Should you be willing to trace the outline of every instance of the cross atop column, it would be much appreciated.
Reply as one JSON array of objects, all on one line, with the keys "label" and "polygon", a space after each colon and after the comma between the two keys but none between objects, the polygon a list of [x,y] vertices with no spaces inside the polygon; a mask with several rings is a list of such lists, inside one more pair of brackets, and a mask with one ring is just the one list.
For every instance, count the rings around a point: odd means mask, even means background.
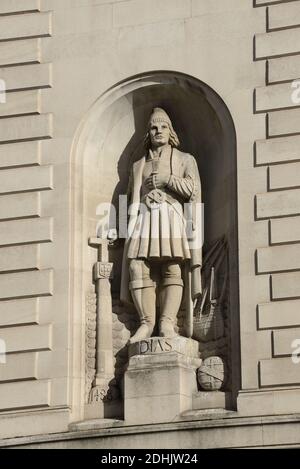
[{"label": "cross atop column", "polygon": [[107,239],[92,237],[90,238],[89,239],[89,245],[93,247],[98,247],[98,261],[101,262],[108,262],[108,250],[109,240]]}]

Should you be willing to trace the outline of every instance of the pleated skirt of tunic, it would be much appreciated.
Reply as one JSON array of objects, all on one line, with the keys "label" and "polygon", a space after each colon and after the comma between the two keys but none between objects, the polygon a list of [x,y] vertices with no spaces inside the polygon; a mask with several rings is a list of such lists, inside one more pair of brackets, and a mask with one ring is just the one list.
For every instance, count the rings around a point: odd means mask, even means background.
[{"label": "pleated skirt of tunic", "polygon": [[145,258],[158,258],[162,257],[173,258],[179,258],[183,260],[191,258],[189,246],[186,231],[186,225],[181,204],[177,202],[174,205],[167,202],[163,202],[154,208],[148,208],[139,213],[135,226],[129,240],[128,255],[128,259]]}]

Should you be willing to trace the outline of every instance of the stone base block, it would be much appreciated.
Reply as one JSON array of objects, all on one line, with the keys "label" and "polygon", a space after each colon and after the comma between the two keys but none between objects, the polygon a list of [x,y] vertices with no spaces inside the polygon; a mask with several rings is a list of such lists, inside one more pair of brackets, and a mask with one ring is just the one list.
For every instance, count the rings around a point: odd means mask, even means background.
[{"label": "stone base block", "polygon": [[243,390],[239,392],[237,402],[237,409],[240,415],[246,416],[261,415],[274,415],[295,413],[300,413],[300,387],[293,387],[285,389],[277,389]]},{"label": "stone base block", "polygon": [[[187,356],[177,351],[161,351],[158,340],[163,346],[168,342],[173,348],[175,339],[159,338],[152,338],[138,343],[131,345],[129,365],[125,375],[125,390],[124,394],[125,400],[125,424],[139,424],[169,422],[175,420],[182,412],[192,409],[192,394],[197,391],[196,370],[202,362],[198,357],[198,353],[193,346],[193,340],[177,336],[175,343],[181,351],[190,343],[191,356]],[[145,350],[143,354],[133,355],[134,351],[141,351]]]},{"label": "stone base block", "polygon": [[86,404],[84,410],[84,418],[88,420],[91,419],[112,419],[116,418],[122,420],[124,411],[123,408],[123,404],[121,400],[115,400],[110,402],[98,402]]},{"label": "stone base block", "polygon": [[228,393],[220,391],[212,391],[208,392],[200,391],[193,394],[193,410],[212,409],[227,409],[231,407],[231,393]]}]

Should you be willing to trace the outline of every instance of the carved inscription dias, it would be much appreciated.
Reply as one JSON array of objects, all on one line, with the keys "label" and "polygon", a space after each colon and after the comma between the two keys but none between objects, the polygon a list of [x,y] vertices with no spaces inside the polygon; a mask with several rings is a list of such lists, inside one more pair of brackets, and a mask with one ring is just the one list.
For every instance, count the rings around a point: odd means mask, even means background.
[{"label": "carved inscription dias", "polygon": [[192,339],[188,339],[183,337],[178,336],[173,338],[153,337],[148,339],[144,339],[129,346],[129,357],[137,355],[145,355],[162,354],[166,354],[170,352],[176,352],[182,355],[194,358],[199,358],[198,343]]}]

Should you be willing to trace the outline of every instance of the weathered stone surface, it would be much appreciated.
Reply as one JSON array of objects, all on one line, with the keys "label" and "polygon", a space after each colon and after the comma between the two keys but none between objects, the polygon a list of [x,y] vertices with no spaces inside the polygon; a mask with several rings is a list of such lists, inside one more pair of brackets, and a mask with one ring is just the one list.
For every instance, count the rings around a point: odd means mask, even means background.
[{"label": "weathered stone surface", "polygon": [[50,189],[53,187],[52,166],[44,166],[39,166],[23,168],[10,169],[2,170],[0,173],[0,193],[5,194],[12,192],[20,192],[32,190],[41,190]]},{"label": "weathered stone surface", "polygon": [[192,408],[192,395],[197,389],[195,369],[200,365],[201,361],[196,359],[189,358],[175,352],[168,352],[159,354],[145,355],[140,355],[131,357],[128,368],[125,374],[125,422],[134,424],[156,422],[165,422],[173,420],[183,412]]},{"label": "weathered stone surface", "polygon": [[272,299],[276,300],[280,299],[284,299],[300,297],[300,272],[293,272],[291,273],[286,273],[274,275],[271,276],[271,285]]},{"label": "weathered stone surface", "polygon": [[269,189],[273,190],[298,187],[300,186],[300,162],[295,162],[295,163],[276,165],[269,168]]},{"label": "weathered stone surface", "polygon": [[277,5],[273,5],[268,8],[268,25],[270,30],[275,29],[289,27],[294,26],[298,26],[300,23],[300,6],[299,2],[289,2],[285,4],[285,3]]},{"label": "weathered stone surface", "polygon": [[36,217],[40,216],[40,195],[37,191],[32,193],[13,194],[7,195],[2,195],[0,198],[0,220],[5,220],[18,218],[29,217]]},{"label": "weathered stone surface", "polygon": [[37,90],[29,91],[15,92],[7,93],[6,98],[6,102],[1,104],[0,109],[0,117],[12,116],[26,114],[36,114],[40,112],[40,92]]},{"label": "weathered stone surface", "polygon": [[22,297],[46,295],[51,295],[53,291],[52,278],[52,270],[42,270],[35,272],[27,272],[4,274],[0,275],[0,298],[5,299]]},{"label": "weathered stone surface", "polygon": [[256,199],[256,213],[258,218],[268,218],[300,214],[300,189],[294,189],[292,190],[284,191],[268,192],[270,193],[257,194]]},{"label": "weathered stone surface", "polygon": [[[45,418],[45,409],[30,409],[30,412],[15,412],[12,416],[12,414],[3,413],[0,420],[1,426],[3,429],[2,436],[5,438],[13,434],[20,437],[24,436],[25,427],[30,435],[37,435],[43,432],[49,434],[64,431],[67,427],[69,419],[68,411],[64,409],[54,409],[47,412],[47,418]],[[25,387],[24,392],[27,392],[29,388]]]},{"label": "weathered stone surface", "polygon": [[278,163],[283,162],[287,162],[295,160],[300,160],[300,136],[296,135],[298,136],[294,136],[272,139],[262,140],[256,141],[256,164],[260,165]]},{"label": "weathered stone surface", "polygon": [[31,270],[39,268],[39,245],[29,245],[27,246],[21,246],[5,247],[1,249],[0,268],[1,273],[5,272],[21,270]]},{"label": "weathered stone surface", "polygon": [[300,328],[297,329],[291,328],[287,329],[273,331],[273,342],[274,356],[281,356],[292,355],[295,351],[300,345]]},{"label": "weathered stone surface", "polygon": [[[161,23],[154,24],[144,24],[132,27],[132,26],[125,27],[120,30],[120,49],[128,52],[136,48],[145,47],[156,47],[174,44],[180,45],[184,44],[185,38],[185,24],[183,20],[178,20],[164,23],[164,28],[161,28]],[[139,42],[141,37],[143,37],[143,43]]]},{"label": "weathered stone surface", "polygon": [[263,6],[271,4],[276,4],[279,2],[277,1],[282,1],[283,3],[291,1],[289,0],[254,0],[255,7],[256,6]]},{"label": "weathered stone surface", "polygon": [[264,386],[293,385],[300,383],[299,364],[295,363],[289,358],[275,358],[277,359],[265,360],[260,361],[260,377],[261,385]]},{"label": "weathered stone surface", "polygon": [[192,16],[199,16],[212,14],[216,14],[226,12],[231,12],[233,9],[234,11],[245,8],[241,1],[240,2],[236,0],[219,1],[211,0],[206,0],[205,2],[197,0],[192,0]]},{"label": "weathered stone surface", "polygon": [[51,347],[51,332],[52,334],[51,326],[47,325],[29,325],[27,326],[21,326],[16,328],[10,327],[4,328],[0,330],[0,335],[1,339],[5,341],[7,353],[16,352],[30,351],[37,350],[49,350]]},{"label": "weathered stone surface", "polygon": [[268,133],[270,137],[274,136],[287,135],[292,134],[300,132],[300,108],[285,110],[269,113],[268,118]]},{"label": "weathered stone surface", "polygon": [[270,220],[270,239],[272,244],[294,242],[300,242],[300,217],[289,217],[277,219]]},{"label": "weathered stone surface", "polygon": [[85,8],[70,8],[66,15],[59,15],[54,22],[55,32],[61,34],[61,30],[65,36],[74,32],[74,24],[77,24],[76,32],[77,34],[90,33],[97,31],[107,30],[111,31],[112,27],[113,8],[111,4],[105,5],[95,4],[93,9]]},{"label": "weathered stone surface", "polygon": [[9,41],[0,43],[0,64],[1,66],[18,64],[40,62],[40,39],[29,39],[27,40],[19,40],[16,42]]},{"label": "weathered stone surface", "polygon": [[40,2],[39,0],[3,0],[1,1],[0,10],[0,14],[4,14],[22,12],[38,11]]},{"label": "weathered stone surface", "polygon": [[296,326],[300,326],[300,317],[299,313],[300,307],[300,300],[294,300],[292,301],[275,301],[258,305],[258,326],[262,329],[267,328],[269,329],[281,327]]},{"label": "weathered stone surface", "polygon": [[268,60],[268,82],[271,83],[288,80],[297,80],[300,75],[300,55],[292,55],[294,56],[282,57]]},{"label": "weathered stone surface", "polygon": [[274,272],[279,271],[286,271],[291,270],[300,269],[300,253],[299,244],[283,246],[275,246],[264,248],[259,248],[257,251],[257,265],[258,273]]},{"label": "weathered stone surface", "polygon": [[24,142],[12,144],[4,146],[0,146],[0,167],[4,168],[6,167],[21,166],[32,165],[36,165],[40,164],[41,142],[37,141],[31,142]]},{"label": "weathered stone surface", "polygon": [[[1,188],[0,204],[2,265],[24,269],[53,267],[55,286],[53,291],[51,271],[27,271],[0,275],[0,332],[14,330],[14,347],[24,345],[26,333],[34,327],[53,325],[52,343],[38,341],[38,333],[29,332],[31,346],[49,346],[47,350],[11,352],[12,361],[3,378],[28,380],[24,399],[17,388],[9,388],[0,404],[23,412],[5,412],[0,417],[0,433],[2,437],[29,435],[39,433],[64,432],[63,438],[69,438],[68,422],[83,418],[85,323],[83,307],[85,295],[92,287],[91,267],[97,257],[86,244],[95,229],[95,206],[125,184],[126,157],[135,145],[145,108],[166,103],[179,123],[182,115],[196,122],[193,134],[184,119],[179,131],[184,150],[196,152],[203,169],[205,204],[212,212],[207,231],[219,236],[230,227],[223,220],[224,213],[229,212],[239,233],[238,246],[239,291],[230,277],[230,293],[241,309],[233,307],[232,338],[239,346],[232,348],[233,396],[239,388],[256,391],[256,397],[238,401],[239,416],[222,411],[218,422],[212,409],[223,403],[223,395],[208,404],[209,412],[203,412],[204,398],[197,404],[199,411],[191,408],[190,375],[184,372],[186,364],[171,363],[171,380],[166,369],[166,361],[156,368],[157,385],[151,398],[145,394],[136,402],[133,385],[131,413],[141,419],[135,429],[120,422],[97,439],[77,437],[77,444],[126,446],[156,441],[156,445],[170,444],[174,447],[223,446],[254,446],[284,442],[299,443],[299,431],[280,430],[278,421],[252,417],[267,412],[276,414],[299,411],[299,391],[282,389],[266,394],[258,386],[299,386],[283,373],[283,382],[259,374],[258,363],[272,358],[271,328],[299,327],[294,301],[270,301],[270,274],[255,275],[254,253],[258,249],[271,249],[260,253],[262,272],[285,268],[298,268],[298,255],[292,250],[274,250],[268,245],[299,242],[297,218],[280,219],[300,214],[300,199],[297,178],[298,166],[274,168],[279,163],[299,161],[299,123],[295,110],[279,109],[298,105],[289,101],[290,83],[266,87],[265,60],[253,60],[253,36],[262,33],[256,44],[259,59],[269,56],[269,82],[277,83],[299,77],[297,59],[300,48],[298,28],[266,34],[266,5],[274,6],[273,20],[294,26],[298,16],[288,17],[296,2],[282,2],[287,8],[281,18],[274,0],[258,0],[254,9],[252,1],[228,0],[171,0],[150,2],[146,0],[42,0],[38,6],[33,0],[1,0],[0,64],[14,67],[2,67],[0,74],[7,84],[10,95],[1,109],[0,144]],[[272,275],[272,299],[300,297],[298,272]],[[237,217],[230,204],[235,204],[235,189],[229,204],[225,190],[218,192],[215,176],[219,176],[235,188],[235,171],[237,175]],[[129,316],[124,322],[123,330],[116,331],[115,353],[124,346],[134,325]],[[227,132],[232,120],[236,131],[237,165],[233,151],[227,153],[225,142],[233,142],[235,135]],[[31,385],[50,378],[52,394],[41,393]],[[174,103],[168,96],[169,84],[175,88],[180,84]],[[148,371],[138,369],[141,386],[148,382]],[[192,106],[183,106],[185,95],[195,91]],[[148,432],[154,417],[154,421],[164,420],[168,423]],[[119,252],[114,251],[112,257],[119,276]],[[253,113],[253,91],[256,87],[258,113]],[[274,165],[267,186],[267,169],[258,165]],[[27,406],[43,406],[44,410],[25,412]],[[54,181],[42,171],[53,166]],[[47,19],[53,10],[53,38]],[[14,252],[21,254],[13,263],[6,254]],[[24,359],[24,369],[13,359],[15,354]],[[22,14],[40,7],[45,14]],[[176,427],[169,420],[184,419],[184,425]],[[204,107],[209,98],[208,112],[193,114]],[[30,358],[36,353],[38,357],[36,371]],[[216,193],[221,202],[217,210],[213,197]],[[42,114],[11,117],[16,114],[42,112]],[[95,119],[95,133],[86,125]],[[256,163],[253,157],[253,143],[257,142]],[[89,366],[95,367],[95,355],[91,355]],[[270,111],[267,130],[264,112]],[[118,276],[112,283],[117,294]],[[77,140],[83,126],[85,138]],[[94,348],[97,338],[88,336]],[[119,369],[127,363],[123,354]],[[297,54],[284,58],[276,58],[282,54]],[[182,409],[189,409],[187,414],[178,416]],[[242,414],[251,416],[250,420],[240,419]],[[36,106],[36,97],[40,94],[40,107]],[[77,151],[87,145],[86,154]],[[16,400],[7,404],[7,395]],[[161,76],[167,77],[161,89]],[[50,404],[60,410],[46,409]],[[216,138],[210,139],[215,126]],[[150,75],[144,72],[164,70]],[[53,113],[54,127],[48,114]],[[257,193],[256,213],[253,202]],[[50,219],[54,222],[53,234]]]},{"label": "weathered stone surface", "polygon": [[51,34],[51,13],[47,12],[42,13],[31,13],[24,15],[14,15],[6,17],[0,17],[0,40],[5,40],[18,38],[33,37],[37,36],[38,37],[46,36]]},{"label": "weathered stone surface", "polygon": [[[193,410],[208,409],[226,409],[226,393],[221,391],[213,391],[211,392],[199,391],[193,394]],[[230,398],[230,393],[227,393],[227,399]]]},{"label": "weathered stone surface", "polygon": [[[16,381],[23,380],[31,379],[33,380],[37,378],[36,373],[36,365],[37,353],[26,353],[21,356],[18,354],[9,354],[6,356],[5,363],[1,363],[0,370],[0,382]],[[0,332],[0,339],[1,337],[1,330]]]},{"label": "weathered stone surface", "polygon": [[166,16],[170,20],[182,18],[186,18],[191,16],[191,2],[188,0],[165,0],[163,4],[157,0],[154,0],[151,4],[146,0],[131,0],[126,2],[114,3],[114,26],[119,27],[126,26],[134,24],[134,25],[146,23],[153,23],[165,20]]},{"label": "weathered stone surface", "polygon": [[31,64],[33,65],[21,66],[17,66],[13,68],[9,67],[0,69],[0,76],[5,82],[7,92],[8,91],[30,88],[46,88],[50,87],[52,82],[51,75],[51,64]]},{"label": "weathered stone surface", "polygon": [[37,219],[33,219],[17,220],[3,222],[1,223],[0,240],[0,245],[4,246],[7,245],[11,245],[33,243],[48,242],[52,241],[53,237],[53,222],[52,218],[41,218]]},{"label": "weathered stone surface", "polygon": [[2,383],[0,387],[0,396],[1,408],[2,410],[19,409],[41,406],[48,406],[50,403],[50,382],[46,380],[44,381],[30,381],[15,383]]},{"label": "weathered stone surface", "polygon": [[291,85],[290,83],[285,83],[281,84],[277,84],[256,88],[255,92],[256,112],[265,112],[269,110],[276,110],[282,108],[291,108],[299,106],[299,99],[297,94],[297,99],[293,97],[293,93],[295,89]]},{"label": "weathered stone surface", "polygon": [[36,116],[27,116],[15,117],[1,120],[0,137],[0,142],[5,142],[21,140],[26,140],[42,138],[47,138],[51,137],[52,131],[52,124],[51,115],[44,115],[43,114]]},{"label": "weathered stone surface", "polygon": [[9,326],[31,324],[38,324],[38,298],[29,298],[27,299],[3,301],[0,302],[0,326]]},{"label": "weathered stone surface", "polygon": [[272,415],[272,419],[281,414],[289,414],[298,413],[300,408],[299,401],[299,388],[295,388],[293,389],[272,389],[264,390],[262,389],[250,391],[243,391],[239,393],[238,402],[240,412],[245,416],[257,415]]},{"label": "weathered stone surface", "polygon": [[257,34],[255,37],[255,58],[260,59],[280,55],[296,53],[299,51],[300,37],[300,32],[298,28],[293,29],[289,29],[285,30],[266,33]]}]

